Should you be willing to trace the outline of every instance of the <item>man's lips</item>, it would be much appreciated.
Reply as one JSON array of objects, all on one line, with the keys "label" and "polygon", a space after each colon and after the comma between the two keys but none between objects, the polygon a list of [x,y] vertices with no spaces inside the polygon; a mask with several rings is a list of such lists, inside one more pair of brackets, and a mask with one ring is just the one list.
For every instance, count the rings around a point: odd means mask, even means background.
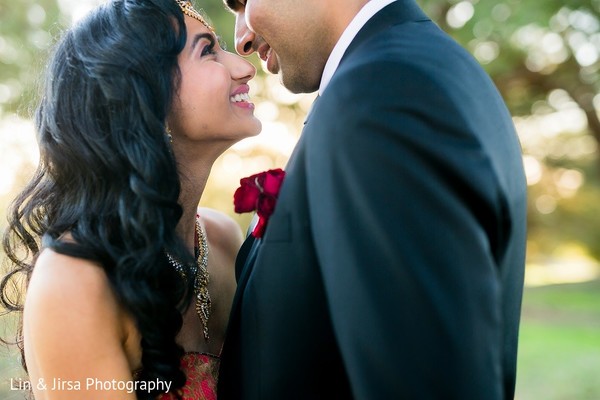
[{"label": "man's lips", "polygon": [[262,60],[266,62],[268,58],[271,53],[271,48],[268,44],[264,44],[260,46],[257,51],[260,58]]},{"label": "man's lips", "polygon": [[278,60],[277,55],[273,49],[266,43],[264,43],[258,47],[257,52],[260,59],[265,63],[267,70],[273,74],[278,74],[280,69]]}]

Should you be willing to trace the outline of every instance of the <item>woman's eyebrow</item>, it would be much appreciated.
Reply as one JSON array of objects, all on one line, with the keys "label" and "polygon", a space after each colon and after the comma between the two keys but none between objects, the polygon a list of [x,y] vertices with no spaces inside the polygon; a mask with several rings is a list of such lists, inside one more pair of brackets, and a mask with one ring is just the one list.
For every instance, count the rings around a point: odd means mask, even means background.
[{"label": "woman's eyebrow", "polygon": [[215,39],[212,33],[200,33],[195,35],[192,41],[191,46],[192,51],[194,50],[200,40],[204,38],[208,39],[213,45],[215,43]]}]

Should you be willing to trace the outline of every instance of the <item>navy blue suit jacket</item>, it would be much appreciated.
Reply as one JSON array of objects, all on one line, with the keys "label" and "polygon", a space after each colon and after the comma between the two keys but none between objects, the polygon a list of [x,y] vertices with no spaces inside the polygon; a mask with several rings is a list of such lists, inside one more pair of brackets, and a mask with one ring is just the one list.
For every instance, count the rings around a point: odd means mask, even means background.
[{"label": "navy blue suit jacket", "polygon": [[519,142],[505,104],[488,76],[471,56],[423,14],[413,0],[398,0],[377,13],[360,31],[345,54],[328,87],[315,104],[288,165],[280,197],[261,243],[248,239],[238,258],[238,286],[223,354],[218,390],[220,400],[237,399],[461,399],[510,399],[514,396],[518,331],[523,281],[526,235],[526,187]]}]

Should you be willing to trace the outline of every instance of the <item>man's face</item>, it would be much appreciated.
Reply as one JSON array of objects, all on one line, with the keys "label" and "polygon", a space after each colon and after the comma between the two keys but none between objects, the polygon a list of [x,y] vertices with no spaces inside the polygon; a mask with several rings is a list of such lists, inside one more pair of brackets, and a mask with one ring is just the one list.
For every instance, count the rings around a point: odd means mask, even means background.
[{"label": "man's face", "polygon": [[242,55],[249,55],[256,52],[271,73],[275,74],[281,72],[282,83],[291,91],[297,93],[314,91],[318,89],[323,69],[332,47],[327,45],[327,24],[323,24],[324,9],[321,5],[323,0],[226,0],[228,6],[235,13],[235,42],[237,52]]},{"label": "man's face", "polygon": [[247,56],[256,52],[261,60],[264,61],[268,71],[274,74],[279,73],[279,64],[275,53],[265,40],[250,29],[246,20],[246,0],[227,0],[227,6],[235,13],[235,48],[239,55]]}]

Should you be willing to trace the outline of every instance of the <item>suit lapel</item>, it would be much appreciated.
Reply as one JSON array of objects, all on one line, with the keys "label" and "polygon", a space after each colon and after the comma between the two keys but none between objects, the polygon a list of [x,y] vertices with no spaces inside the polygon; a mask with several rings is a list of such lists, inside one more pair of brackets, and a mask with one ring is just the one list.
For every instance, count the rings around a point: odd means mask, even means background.
[{"label": "suit lapel", "polygon": [[235,270],[236,282],[239,282],[243,271],[249,260],[249,256],[254,244],[256,240],[253,236],[249,234],[244,242],[241,247],[236,257]]},{"label": "suit lapel", "polygon": [[240,249],[236,258],[235,272],[236,274],[237,287],[232,304],[231,313],[232,315],[237,314],[240,302],[249,276],[254,264],[261,243],[261,239],[257,239],[250,235],[249,235]]},{"label": "suit lapel", "polygon": [[369,38],[384,30],[391,28],[392,26],[411,21],[427,21],[431,19],[417,6],[414,0],[396,0],[378,12],[362,27],[349,46],[343,56],[340,65],[344,59]]},{"label": "suit lapel", "polygon": [[[219,375],[223,378],[219,381],[227,381],[235,378],[241,376],[241,370],[242,364],[235,361],[239,355],[240,351],[239,346],[240,335],[242,334],[241,325],[241,306],[243,293],[260,247],[261,239],[256,239],[250,234],[243,244],[236,259],[236,274],[237,286],[231,308],[229,320],[226,332],[226,339],[221,354],[221,363]],[[223,397],[239,398],[240,394],[240,386],[230,385],[226,387],[219,386],[219,393],[229,393]]]},{"label": "suit lapel", "polygon": [[[429,21],[430,19],[418,6],[413,0],[396,0],[375,14],[361,29],[352,41],[346,50],[340,62],[340,66],[347,57],[371,37],[393,26],[410,21]],[[305,119],[304,124],[305,128],[317,107],[320,96],[317,96],[314,101]]]},{"label": "suit lapel", "polygon": [[305,119],[304,124],[305,126],[308,122],[310,117],[311,116],[316,104],[319,99],[319,96],[317,96],[313,102],[309,110]]},{"label": "suit lapel", "polygon": [[247,252],[247,256],[244,262],[239,271],[239,277],[238,274],[238,265],[236,265],[237,287],[238,287],[237,292],[243,292],[248,277],[254,266],[255,261],[260,248],[261,243],[261,239],[255,239],[254,237],[250,236],[246,241],[243,246],[243,247],[249,243],[251,243],[249,248]]},{"label": "suit lapel", "polygon": [[[240,330],[241,302],[243,297],[243,293],[259,249],[261,240],[249,235],[243,244],[236,259],[236,274],[237,286],[233,300],[227,329],[226,336],[230,340],[226,340],[222,350],[222,359],[231,357],[235,358],[238,351],[236,346],[237,344],[237,339],[233,339],[233,335],[240,335]],[[234,363],[224,363],[229,369],[228,373],[240,367]]]}]

